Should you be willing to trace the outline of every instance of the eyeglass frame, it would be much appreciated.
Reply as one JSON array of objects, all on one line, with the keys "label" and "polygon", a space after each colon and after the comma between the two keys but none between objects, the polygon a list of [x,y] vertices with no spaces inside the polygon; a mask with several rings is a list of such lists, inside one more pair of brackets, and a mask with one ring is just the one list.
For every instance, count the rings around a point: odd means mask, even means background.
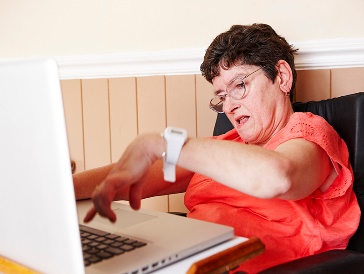
[{"label": "eyeglass frame", "polygon": [[[221,105],[223,108],[223,102],[225,101],[226,97],[229,97],[235,100],[240,100],[244,98],[246,91],[246,85],[244,80],[256,72],[264,68],[264,66],[261,66],[261,67],[246,75],[239,79],[241,80],[240,86],[242,83],[244,91],[240,97],[235,97],[230,94],[232,93],[227,90],[227,93],[223,95],[216,95],[210,100],[209,107],[212,110],[218,113],[224,113],[224,111],[223,110],[219,111],[214,107]],[[241,76],[238,76],[230,81],[227,88],[228,90],[229,85],[230,85],[236,81]],[[212,104],[212,102],[215,98],[219,98],[220,100],[217,104]],[[236,89],[237,85],[233,88]],[[222,101],[221,99],[222,97],[223,99]]]}]

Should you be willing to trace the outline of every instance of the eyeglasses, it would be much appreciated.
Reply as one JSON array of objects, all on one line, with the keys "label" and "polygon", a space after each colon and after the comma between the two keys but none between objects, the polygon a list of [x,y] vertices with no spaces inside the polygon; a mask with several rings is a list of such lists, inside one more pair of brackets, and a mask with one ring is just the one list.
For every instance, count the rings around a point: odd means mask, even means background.
[{"label": "eyeglasses", "polygon": [[264,67],[261,67],[256,70],[242,77],[238,77],[232,80],[228,85],[226,89],[226,93],[222,94],[219,94],[215,96],[210,100],[209,107],[214,111],[220,113],[224,113],[223,109],[223,105],[226,99],[226,97],[229,97],[235,100],[240,100],[245,96],[246,90],[246,86],[244,80],[251,75],[263,68]]}]

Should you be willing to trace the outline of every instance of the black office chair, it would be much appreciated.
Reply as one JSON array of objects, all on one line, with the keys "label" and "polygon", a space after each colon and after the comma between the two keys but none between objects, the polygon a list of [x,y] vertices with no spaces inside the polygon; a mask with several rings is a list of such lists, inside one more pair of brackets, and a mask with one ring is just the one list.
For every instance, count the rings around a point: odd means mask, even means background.
[{"label": "black office chair", "polygon": [[[301,112],[311,112],[321,116],[327,120],[335,129],[348,146],[350,160],[354,174],[354,188],[361,210],[364,211],[364,92],[358,93],[325,100],[302,103],[298,102],[293,104],[294,111]],[[359,228],[350,240],[346,250],[333,250],[314,255],[299,259],[267,269],[259,273],[328,273],[364,273],[364,212],[361,216]],[[233,128],[225,114],[218,114],[213,135],[220,135]]]}]

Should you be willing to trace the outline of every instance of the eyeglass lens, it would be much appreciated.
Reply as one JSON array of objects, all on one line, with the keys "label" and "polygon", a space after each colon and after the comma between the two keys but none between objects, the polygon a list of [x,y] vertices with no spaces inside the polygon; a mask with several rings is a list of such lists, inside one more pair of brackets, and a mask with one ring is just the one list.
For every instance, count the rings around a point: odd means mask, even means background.
[{"label": "eyeglass lens", "polygon": [[210,102],[209,107],[213,110],[219,113],[223,113],[223,104],[226,98],[226,97],[230,97],[235,100],[240,100],[244,97],[246,90],[246,86],[244,81],[247,77],[261,69],[263,68],[261,67],[247,75],[243,76],[244,77],[239,77],[234,80],[227,86],[226,90],[226,94],[221,95],[217,95],[212,98]]}]

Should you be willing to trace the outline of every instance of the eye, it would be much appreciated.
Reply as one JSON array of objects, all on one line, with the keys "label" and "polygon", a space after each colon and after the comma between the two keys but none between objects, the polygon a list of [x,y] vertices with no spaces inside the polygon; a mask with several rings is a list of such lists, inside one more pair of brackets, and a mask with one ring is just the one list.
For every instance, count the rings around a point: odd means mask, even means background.
[{"label": "eye", "polygon": [[237,84],[236,87],[237,88],[241,88],[239,89],[245,88],[245,83],[243,80]]},{"label": "eye", "polygon": [[220,101],[225,101],[227,94],[217,94],[216,97],[218,97]]}]

